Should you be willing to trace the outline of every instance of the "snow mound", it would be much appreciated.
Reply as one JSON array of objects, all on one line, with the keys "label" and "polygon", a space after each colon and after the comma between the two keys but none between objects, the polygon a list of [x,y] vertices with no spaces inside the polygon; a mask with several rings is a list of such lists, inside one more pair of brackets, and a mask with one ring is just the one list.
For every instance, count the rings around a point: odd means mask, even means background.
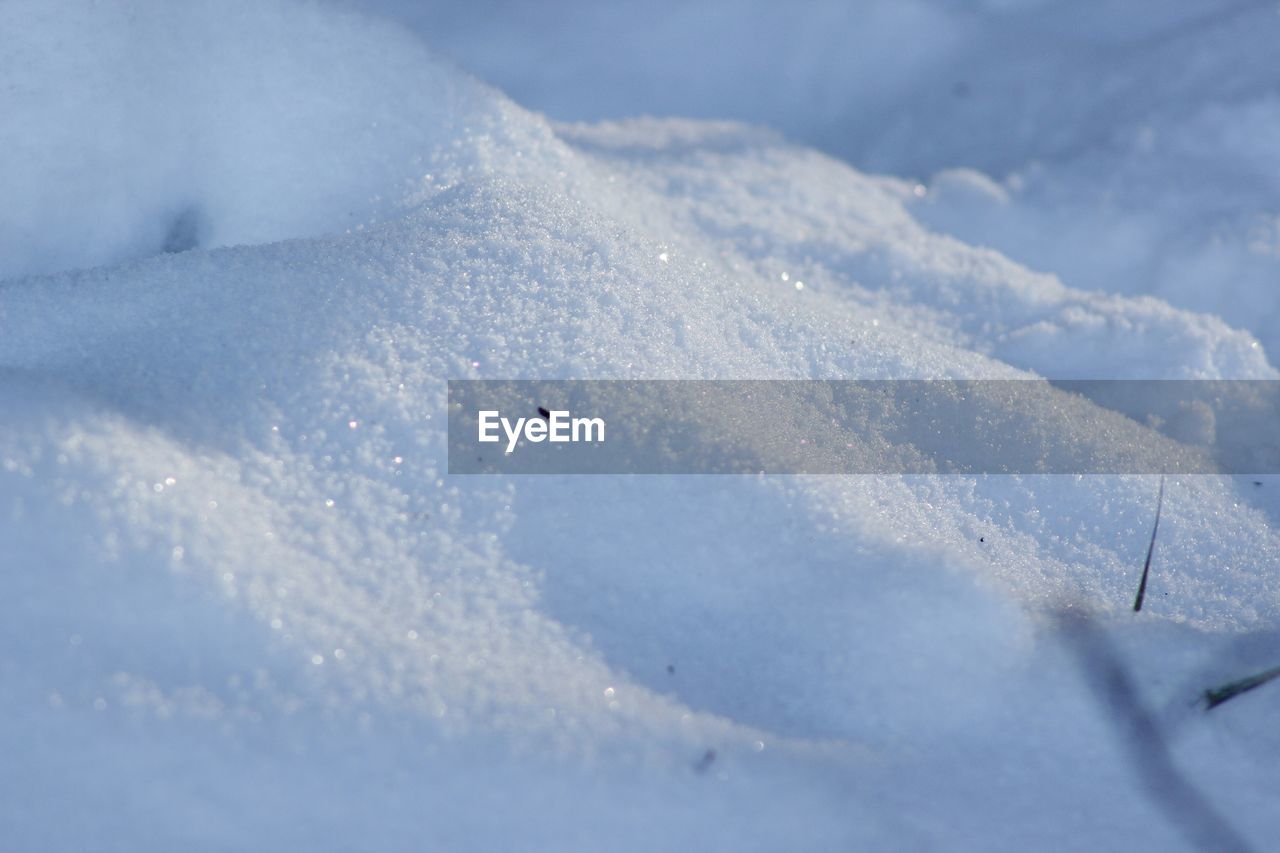
[{"label": "snow mound", "polygon": [[[1280,65],[1266,60],[1280,36],[1280,18],[1269,4],[1180,0],[1142,8],[1109,0],[1002,0],[956,3],[945,0],[863,0],[857,4],[809,3],[802,14],[773,3],[658,0],[633,9],[578,0],[563,0],[534,10],[509,0],[485,0],[483,15],[460,14],[441,0],[333,0],[392,17],[524,105],[567,121],[617,119],[645,113],[764,123],[866,169],[917,178],[922,192],[911,210],[924,222],[968,242],[992,247],[1033,268],[1055,272],[1070,286],[1103,292],[1154,295],[1183,308],[1215,314],[1252,333],[1273,353],[1280,349],[1280,299],[1273,284],[1280,275],[1280,97]],[[983,175],[997,195],[957,192],[956,168]]]},{"label": "snow mound", "polygon": [[[1107,709],[1094,702],[1045,616],[1069,605],[1116,625],[1131,601],[1154,510],[1153,478],[458,478],[445,474],[445,379],[498,377],[827,378],[1106,376],[1274,378],[1252,336],[1156,300],[1085,293],[921,226],[909,212],[912,184],[867,175],[769,134],[732,124],[645,120],[589,126],[554,125],[431,58],[402,33],[304,5],[258,4],[215,15],[158,5],[102,4],[73,26],[22,3],[4,9],[28,43],[84,46],[47,60],[102,72],[87,76],[48,68],[6,94],[23,146],[12,173],[40,238],[6,273],[102,266],[0,283],[0,532],[11,589],[0,601],[1,718],[0,829],[28,849],[81,849],[106,837],[119,846],[498,847],[748,849],[932,846],[1017,849],[1046,836],[1044,797],[1053,799],[1052,837],[1077,843],[1176,848],[1173,827],[1118,819],[1153,808],[1110,747]],[[1247,482],[1189,477],[1169,483],[1144,632],[1115,627],[1120,652],[1177,674],[1142,683],[1143,695],[1172,719],[1208,660],[1265,633],[1280,611],[1275,520]],[[1240,710],[1223,731],[1184,721],[1177,755],[1200,766],[1203,781],[1263,790],[1277,783],[1268,699]],[[1219,802],[1251,837],[1275,832],[1276,814],[1249,796]],[[165,90],[177,117],[158,119],[116,75],[132,73]],[[198,210],[194,251],[157,253],[186,209]],[[120,132],[81,140],[64,125],[96,127],[115,110],[136,110]],[[172,137],[189,119],[212,147],[200,157]],[[72,99],[54,108],[32,91],[74,80]],[[189,104],[188,80],[200,80],[205,105]]]}]

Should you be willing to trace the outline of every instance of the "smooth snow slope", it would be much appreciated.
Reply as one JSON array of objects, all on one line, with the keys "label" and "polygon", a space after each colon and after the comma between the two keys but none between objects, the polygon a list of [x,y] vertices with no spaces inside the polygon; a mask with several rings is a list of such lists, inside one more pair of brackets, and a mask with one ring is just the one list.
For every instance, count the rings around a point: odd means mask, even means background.
[{"label": "smooth snow slope", "polygon": [[[8,593],[0,598],[0,834],[21,849],[621,849],[1078,848],[1180,849],[1207,824],[1172,821],[1118,734],[1116,710],[1097,699],[1051,617],[1063,606],[1096,613],[1180,766],[1233,830],[1258,842],[1277,832],[1275,693],[1260,692],[1204,717],[1190,707],[1202,687],[1268,663],[1280,598],[1274,511],[1249,481],[1193,477],[1170,481],[1147,612],[1127,613],[1155,506],[1153,478],[450,478],[444,471],[444,380],[453,377],[1275,377],[1253,336],[1153,299],[1090,294],[920,227],[909,211],[912,184],[868,176],[765,132],[730,124],[648,120],[558,127],[435,60],[405,34],[300,4],[242,4],[217,17],[151,4],[87,4],[75,26],[24,3],[4,8],[29,44],[74,45],[89,78],[67,69],[63,52],[5,68],[19,91],[72,91],[71,101],[10,97],[4,134],[24,140],[21,180],[74,202],[66,219],[39,205],[5,214],[41,228],[37,268],[99,267],[0,282],[0,540]],[[190,104],[198,78],[203,96],[238,110],[189,141],[135,130],[152,115],[207,116]],[[197,251],[155,255],[177,199],[201,216]],[[172,86],[142,99],[117,79],[139,70]],[[373,198],[378,221],[348,232],[339,212]],[[1116,438],[1067,420],[1053,434],[1105,446]],[[104,154],[109,120],[135,134]],[[117,177],[66,166],[129,163]],[[786,443],[796,429],[781,420],[761,425]],[[904,448],[929,437],[903,423]],[[280,103],[309,103],[304,124]]]}]

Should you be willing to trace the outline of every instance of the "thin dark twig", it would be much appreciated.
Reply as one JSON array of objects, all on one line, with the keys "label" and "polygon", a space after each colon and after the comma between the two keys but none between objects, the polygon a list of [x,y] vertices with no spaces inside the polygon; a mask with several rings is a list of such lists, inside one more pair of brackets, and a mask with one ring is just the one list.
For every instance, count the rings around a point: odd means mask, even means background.
[{"label": "thin dark twig", "polygon": [[1211,709],[1233,698],[1238,695],[1260,686],[1280,676],[1280,667],[1276,667],[1248,677],[1231,682],[1220,687],[1205,690],[1204,695],[1207,705],[1206,710]]},{"label": "thin dark twig", "polygon": [[1133,607],[1134,612],[1141,611],[1145,596],[1149,573],[1160,520],[1165,482],[1164,474],[1161,477],[1158,497],[1156,515],[1138,589]]}]

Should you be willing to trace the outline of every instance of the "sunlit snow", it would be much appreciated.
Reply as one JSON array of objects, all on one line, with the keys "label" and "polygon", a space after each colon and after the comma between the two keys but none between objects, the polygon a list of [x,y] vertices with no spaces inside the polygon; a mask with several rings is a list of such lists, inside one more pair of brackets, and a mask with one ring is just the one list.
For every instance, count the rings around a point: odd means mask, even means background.
[{"label": "sunlit snow", "polygon": [[[1205,688],[1280,663],[1280,477],[1171,477],[1144,612],[1130,611],[1155,511],[1158,477],[450,477],[446,467],[447,378],[1276,378],[1280,203],[1275,9],[1112,13],[1091,25],[1056,3],[827,4],[807,14],[715,3],[640,14],[566,2],[545,13],[503,4],[74,2],[10,1],[0,6],[0,817],[0,847],[16,850],[496,850],[1192,849],[1209,838],[1265,846],[1280,830],[1280,689],[1255,691],[1207,714],[1196,703]],[[1163,776],[1134,756],[1130,720],[1096,686],[1111,665],[1127,676],[1171,763]],[[1067,415],[1059,431],[1105,447],[1114,437]],[[1193,788],[1192,805],[1171,817],[1168,775]]]}]

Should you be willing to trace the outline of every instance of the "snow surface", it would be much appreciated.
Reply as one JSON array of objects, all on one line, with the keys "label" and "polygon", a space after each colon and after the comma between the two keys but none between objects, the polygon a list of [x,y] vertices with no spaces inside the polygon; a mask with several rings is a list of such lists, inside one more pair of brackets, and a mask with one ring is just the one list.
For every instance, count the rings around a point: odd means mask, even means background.
[{"label": "snow surface", "polygon": [[1272,2],[1118,2],[1114,0],[864,0],[856,4],[812,0],[799,11],[790,4],[661,0],[624,6],[575,0],[546,4],[477,0],[462,11],[446,0],[343,0],[343,5],[376,11],[401,21],[433,46],[527,105],[563,120],[617,119],[648,113],[763,123],[869,170],[914,177],[927,192],[913,201],[912,212],[925,224],[1057,275],[1070,286],[1113,293],[1152,294],[1181,307],[1218,315],[1253,333],[1273,353],[1280,345],[1280,64],[1274,60],[1280,14]]},{"label": "snow surface", "polygon": [[[7,589],[0,602],[0,836],[20,850],[255,849],[1183,849],[1217,826],[1260,845],[1280,831],[1277,692],[1261,690],[1205,715],[1192,706],[1201,689],[1276,663],[1278,479],[1185,477],[1169,481],[1146,610],[1128,613],[1153,519],[1154,477],[457,478],[444,473],[446,378],[863,378],[1010,377],[1277,378],[1266,352],[1269,261],[1236,276],[1249,250],[1227,240],[1220,267],[1198,239],[1275,201],[1274,190],[1236,191],[1267,166],[1259,132],[1280,126],[1261,94],[1267,63],[1233,63],[1240,39],[1264,39],[1263,19],[1227,15],[1148,40],[1174,14],[1121,31],[1078,31],[1153,70],[1173,56],[1202,56],[1184,89],[1136,85],[1099,106],[1098,123],[1138,100],[1177,129],[1188,151],[1239,175],[1154,184],[1191,154],[1166,154],[1145,184],[1128,154],[1023,133],[1007,157],[1060,152],[1040,186],[952,168],[929,182],[871,176],[768,130],[724,121],[639,118],[590,124],[551,122],[440,59],[405,28],[330,6],[280,2],[47,4],[13,0],[0,7],[0,187],[0,542]],[[835,92],[873,118],[984,54],[993,80],[1001,59],[935,6],[875,4],[862,34],[919,31],[918,56],[849,53],[898,82]],[[1113,237],[1103,268],[1190,228],[1182,280],[1203,289],[1208,270],[1223,270],[1256,308],[1230,326],[1155,272],[1131,284],[1082,277],[1078,246]],[[529,21],[480,10],[437,19],[461,64],[527,70],[525,96],[564,71],[500,35]],[[918,126],[848,150],[961,168],[972,150]],[[1096,688],[1109,656],[1128,674],[1174,769],[1144,762],[1129,712]],[[577,79],[561,92],[559,119],[592,118],[608,82]],[[759,65],[768,98],[843,76],[818,62],[806,78]],[[965,20],[1007,37],[1031,9],[969,3]],[[1028,76],[1001,121],[1034,117],[1059,80]],[[738,15],[711,70],[780,17]],[[801,45],[826,45],[835,11],[787,18]],[[1120,439],[1068,409],[1058,433],[1104,448]],[[1131,189],[1133,210],[1094,216],[1095,195],[1110,183]],[[1062,280],[945,233],[982,243],[1007,233],[1010,253],[1063,273]],[[1092,616],[1103,643],[1063,628],[1062,610]],[[1179,769],[1204,798],[1171,815]],[[761,426],[785,444],[798,427],[776,418]],[[929,439],[918,425],[902,423],[902,448]],[[578,6],[559,16],[598,21]]]}]

